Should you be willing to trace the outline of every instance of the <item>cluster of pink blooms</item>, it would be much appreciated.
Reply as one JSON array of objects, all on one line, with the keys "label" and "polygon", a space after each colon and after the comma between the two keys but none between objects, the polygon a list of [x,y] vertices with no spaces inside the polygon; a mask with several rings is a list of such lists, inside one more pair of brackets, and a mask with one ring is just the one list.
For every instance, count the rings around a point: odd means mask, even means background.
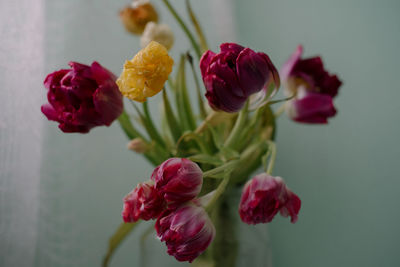
[{"label": "cluster of pink blooms", "polygon": [[[281,70],[280,75],[267,55],[233,43],[225,43],[220,46],[221,52],[217,54],[211,51],[205,52],[200,61],[200,68],[206,91],[206,97],[210,106],[216,111],[233,112],[241,111],[247,100],[265,103],[280,85],[280,76],[285,87],[285,93],[292,98],[286,104],[286,110],[290,118],[300,123],[327,123],[327,119],[335,115],[336,111],[332,99],[337,95],[341,82],[336,75],[331,75],[325,70],[320,57],[301,59],[303,50],[300,45]],[[203,172],[197,164],[185,158],[170,158],[154,169],[150,180],[140,184],[124,198],[123,219],[127,223],[142,220],[156,219],[155,227],[158,236],[168,249],[168,253],[180,261],[192,261],[206,250],[216,235],[215,228],[199,198],[203,182]],[[108,126],[123,113],[122,96],[115,82],[116,76],[96,62],[89,66],[71,62],[71,69],[63,69],[50,74],[45,79],[45,86],[48,90],[48,103],[42,106],[42,111],[49,120],[57,121],[62,132],[74,132],[87,133],[94,127],[104,125]],[[300,198],[288,188],[280,177],[274,177],[267,174],[259,174],[245,184],[239,206],[239,215],[243,222],[250,224],[269,223],[278,212],[285,217],[291,216],[291,223],[296,223],[301,204]]]},{"label": "cluster of pink blooms", "polygon": [[195,163],[187,159],[181,158],[170,158],[164,162],[153,171],[150,181],[144,183],[138,184],[136,188],[124,198],[124,206],[122,215],[125,222],[134,222],[140,219],[144,220],[157,219],[155,226],[157,234],[161,241],[165,242],[168,249],[168,253],[180,261],[187,261],[191,262],[207,248],[212,241],[215,235],[215,228],[203,207],[201,207],[196,199],[202,187],[203,179],[203,173],[199,166]]},{"label": "cluster of pink blooms", "polygon": [[[288,116],[295,121],[303,123],[327,123],[327,119],[335,115],[337,111],[333,104],[333,99],[337,94],[342,83],[336,75],[331,75],[325,70],[320,56],[301,60],[303,50],[302,46],[298,46],[294,53],[284,65],[279,75],[276,69],[267,55],[233,43],[224,43],[220,45],[221,52],[216,54],[210,50],[204,53],[200,61],[200,68],[206,90],[206,96],[209,104],[213,109],[228,112],[236,112],[241,109],[246,101],[251,95],[256,93],[261,96],[268,95],[269,84],[274,83],[274,87],[279,87],[281,78],[285,87],[285,93],[289,96],[295,96],[287,103],[286,108]],[[122,113],[123,107],[122,96],[115,82],[116,76],[96,62],[89,66],[74,62],[70,62],[71,70],[63,69],[50,74],[46,78],[44,82],[45,86],[48,90],[48,103],[42,106],[42,111],[48,119],[59,122],[59,128],[64,132],[75,132],[86,133],[94,127],[104,125],[108,126]]]},{"label": "cluster of pink blooms", "polygon": [[[168,253],[180,261],[187,261],[191,262],[205,250],[213,240],[216,233],[214,226],[207,213],[201,205],[197,198],[202,186],[203,176],[202,171],[196,163],[184,158],[170,158],[155,169],[152,174],[150,181],[138,184],[136,188],[125,197],[122,217],[125,222],[135,222],[140,219],[145,220],[156,219],[155,227],[159,238],[165,243],[168,249]],[[280,177],[273,177],[266,174],[260,174],[251,179],[244,187],[239,208],[239,213],[242,221],[249,224],[266,223],[271,221],[278,212],[285,217],[290,214],[292,223],[296,222],[301,203],[297,195],[290,191]]]}]

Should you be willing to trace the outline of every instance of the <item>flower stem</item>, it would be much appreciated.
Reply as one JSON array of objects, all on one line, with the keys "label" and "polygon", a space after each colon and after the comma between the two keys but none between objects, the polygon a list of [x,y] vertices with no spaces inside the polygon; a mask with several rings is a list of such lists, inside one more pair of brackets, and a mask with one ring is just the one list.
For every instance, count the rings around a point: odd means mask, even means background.
[{"label": "flower stem", "polygon": [[286,107],[286,103],[283,103],[277,110],[274,115],[275,117],[276,118],[277,118],[284,113]]},{"label": "flower stem", "polygon": [[241,135],[241,133],[246,122],[247,118],[248,109],[249,105],[248,100],[245,105],[240,112],[238,117],[232,130],[229,136],[225,142],[225,147],[230,147],[234,144],[238,142]]},{"label": "flower stem", "polygon": [[166,6],[178,23],[180,25],[190,41],[199,59],[201,55],[200,49],[197,43],[192,34],[182,19],[178,14],[171,4],[170,4],[168,0],[162,0]]},{"label": "flower stem", "polygon": [[203,121],[196,129],[195,132],[197,134],[199,134],[205,130],[208,125],[208,123],[214,119],[214,118],[218,116],[218,112],[212,111]]},{"label": "flower stem", "polygon": [[222,181],[218,186],[211,199],[205,208],[206,212],[210,212],[219,198],[223,193],[225,191],[226,187],[228,184],[230,179],[230,175],[231,171],[225,170],[224,175],[224,177]]},{"label": "flower stem", "polygon": [[227,171],[230,172],[232,171],[232,167],[238,163],[240,161],[238,160],[234,160],[220,166],[210,170],[203,173],[203,177],[208,178],[218,178],[215,176],[223,171]]},{"label": "flower stem", "polygon": [[274,142],[270,141],[268,141],[269,148],[267,149],[271,152],[267,152],[270,153],[270,158],[267,170],[266,171],[267,174],[271,174],[273,169],[276,157],[276,146]]},{"label": "flower stem", "polygon": [[164,141],[158,131],[154,124],[149,111],[147,101],[143,103],[143,107],[144,115],[146,119],[148,126],[149,135],[153,137],[157,143],[158,142],[162,147],[164,147],[165,149],[166,145]]},{"label": "flower stem", "polygon": [[[123,112],[118,119],[118,121],[123,131],[129,140],[131,140],[137,137],[140,137],[144,142],[148,142],[144,136],[136,130],[132,124],[128,115],[124,110]],[[159,164],[161,159],[156,159],[159,158],[154,156],[149,153],[145,153],[144,155],[153,165],[157,165]]]},{"label": "flower stem", "polygon": [[123,110],[122,114],[119,116],[118,121],[122,129],[127,137],[131,140],[137,137],[141,137],[144,141],[146,139],[135,129],[130,120],[129,115],[125,112],[127,111]]},{"label": "flower stem", "polygon": [[197,97],[200,115],[202,119],[205,119],[207,117],[207,113],[204,107],[203,98],[202,93],[201,95],[200,85],[196,72],[196,71],[193,64],[193,60],[190,54],[188,52],[186,55],[189,63],[191,67],[196,88]]},{"label": "flower stem", "polygon": [[197,34],[198,35],[201,49],[201,53],[202,51],[204,53],[207,49],[208,51],[208,47],[206,39],[201,27],[192,9],[190,2],[190,0],[186,0],[186,7],[189,15]]}]

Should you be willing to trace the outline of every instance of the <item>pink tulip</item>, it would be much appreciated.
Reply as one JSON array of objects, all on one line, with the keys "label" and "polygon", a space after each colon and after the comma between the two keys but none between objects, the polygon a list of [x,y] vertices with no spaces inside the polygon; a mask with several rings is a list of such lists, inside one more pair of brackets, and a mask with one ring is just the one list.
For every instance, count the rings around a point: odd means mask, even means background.
[{"label": "pink tulip", "polygon": [[162,212],[166,205],[165,201],[151,183],[139,183],[137,187],[124,198],[124,205],[122,215],[124,222],[134,222],[140,219],[145,220],[156,219]]},{"label": "pink tulip", "polygon": [[[206,96],[210,105],[213,109],[220,110],[227,112],[235,112],[239,111],[250,96],[263,90],[268,91],[270,83],[274,82],[276,87],[279,87],[279,74],[266,53],[256,52],[249,48],[245,48],[235,43],[223,43],[220,47],[221,51],[218,55],[209,50],[204,53],[200,61],[200,67],[203,80],[207,91]],[[271,93],[269,92],[263,92],[265,96]]]},{"label": "pink tulip", "polygon": [[204,252],[214,238],[215,234],[215,228],[204,209],[192,203],[188,203],[175,210],[167,210],[160,215],[156,222],[155,229],[156,227],[157,234],[161,241],[165,242],[168,249],[167,252],[179,261],[186,261],[191,262],[203,252]]},{"label": "pink tulip", "polygon": [[45,87],[48,89],[47,98],[49,103],[42,106],[41,110],[48,119],[59,123],[59,128],[64,132],[68,133],[72,132],[87,133],[94,127],[104,125],[109,126],[113,121],[119,117],[123,110],[122,96],[115,82],[116,78],[113,74],[96,62],[89,66],[74,62],[70,62],[71,69],[63,69],[52,73],[47,76],[44,82]]},{"label": "pink tulip", "polygon": [[154,170],[151,178],[155,183],[155,188],[158,190],[168,203],[168,204],[173,206],[193,199],[199,194],[202,186],[203,178],[203,174],[201,169],[196,163],[184,158],[170,158],[164,162]]},{"label": "pink tulip", "polygon": [[296,50],[285,64],[281,71],[281,75],[285,89],[286,95],[290,96],[296,94],[295,98],[289,101],[287,107],[287,111],[290,118],[298,122],[305,123],[328,123],[327,119],[336,115],[336,110],[333,104],[333,98],[337,95],[338,90],[342,83],[336,75],[329,74],[324,68],[321,58],[317,57],[301,59],[303,48],[299,45]]},{"label": "pink tulip", "polygon": [[245,184],[240,202],[239,211],[240,216],[243,222],[250,224],[267,223],[272,221],[276,214],[280,211],[284,217],[291,216],[291,222],[295,224],[301,205],[301,201],[297,195],[290,191],[280,177],[274,177],[264,173],[254,177]]}]

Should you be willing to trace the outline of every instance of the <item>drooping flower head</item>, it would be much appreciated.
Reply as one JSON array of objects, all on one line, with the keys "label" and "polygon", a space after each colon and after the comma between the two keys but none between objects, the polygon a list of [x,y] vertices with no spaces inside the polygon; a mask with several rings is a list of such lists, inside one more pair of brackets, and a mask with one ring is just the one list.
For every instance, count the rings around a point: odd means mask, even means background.
[{"label": "drooping flower head", "polygon": [[280,83],[278,73],[268,56],[264,53],[256,52],[249,48],[245,48],[235,43],[224,43],[220,45],[221,52],[216,54],[210,50],[204,53],[200,61],[200,67],[204,83],[207,91],[206,96],[211,107],[215,109],[230,112],[235,112],[241,109],[248,98],[253,94],[258,93],[254,102],[261,102],[271,96],[275,90],[270,88],[271,83],[278,89]]},{"label": "drooping flower head", "polygon": [[104,125],[109,126],[122,113],[123,107],[122,96],[115,82],[116,76],[96,62],[89,66],[74,62],[70,62],[71,69],[63,69],[49,74],[44,81],[44,85],[48,89],[47,98],[49,103],[42,106],[41,110],[44,114],[50,120],[59,122],[59,128],[64,132],[68,133],[73,132],[86,133],[94,127]]},{"label": "drooping flower head", "polygon": [[120,16],[121,20],[127,31],[128,31],[134,34],[142,34],[148,22],[158,22],[158,14],[152,4],[147,0],[141,0],[139,1],[134,1],[131,6],[126,7],[120,11]]},{"label": "drooping flower head", "polygon": [[174,36],[172,31],[170,27],[166,24],[158,24],[153,22],[149,22],[146,26],[140,40],[141,41],[141,45],[143,48],[147,46],[151,41],[155,41],[166,47],[167,50],[170,50],[172,48],[174,41]]},{"label": "drooping flower head", "polygon": [[168,203],[169,205],[174,206],[177,204],[185,202],[193,199],[200,193],[203,181],[203,174],[201,169],[196,163],[184,158],[170,158],[164,162],[153,171],[151,179],[155,182],[155,188],[161,193]]},{"label": "drooping flower head", "polygon": [[155,226],[157,234],[161,241],[165,242],[168,249],[167,252],[179,261],[186,261],[191,262],[203,252],[205,251],[215,237],[215,228],[213,224],[204,209],[192,203],[188,203],[175,210],[167,210],[163,212],[157,220]]},{"label": "drooping flower head", "polygon": [[289,117],[297,122],[308,123],[327,123],[327,119],[336,115],[336,110],[333,104],[333,98],[338,94],[338,90],[342,83],[336,75],[329,74],[324,68],[323,63],[320,57],[301,59],[303,48],[300,44],[295,51],[284,65],[281,71],[281,75],[285,88],[285,94],[289,96],[296,94],[295,98],[289,101],[286,107]]},{"label": "drooping flower head", "polygon": [[267,223],[271,221],[279,211],[283,217],[291,216],[291,222],[295,224],[301,205],[301,201],[297,195],[290,191],[280,177],[274,177],[263,173],[254,177],[245,184],[241,198],[239,208],[239,213],[243,222],[250,224]]},{"label": "drooping flower head", "polygon": [[143,49],[138,52],[132,60],[125,62],[123,70],[117,81],[119,89],[123,95],[132,100],[140,102],[145,102],[147,98],[153,96],[161,91],[170,73],[172,72],[173,60],[168,54],[167,49],[162,45],[154,41],[152,41]]},{"label": "drooping flower head", "polygon": [[137,185],[137,187],[126,196],[124,198],[124,205],[122,215],[124,222],[135,222],[140,219],[145,220],[156,219],[162,212],[166,205],[165,201],[155,188],[151,182],[145,182]]}]

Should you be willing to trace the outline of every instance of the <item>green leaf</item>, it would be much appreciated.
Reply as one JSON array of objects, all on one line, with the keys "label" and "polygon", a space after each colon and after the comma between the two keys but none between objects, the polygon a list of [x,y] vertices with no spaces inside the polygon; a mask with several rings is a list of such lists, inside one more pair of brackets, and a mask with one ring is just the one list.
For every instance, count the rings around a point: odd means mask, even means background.
[{"label": "green leaf", "polygon": [[131,102],[133,106],[137,112],[148,134],[151,138],[153,140],[157,142],[162,148],[166,148],[166,145],[153,123],[148,110],[147,102],[144,102],[143,105],[144,111],[144,115],[137,106],[132,102]]},{"label": "green leaf", "polygon": [[178,122],[172,109],[166,90],[164,88],[163,93],[163,97],[164,109],[167,123],[170,131],[176,143],[178,141],[182,133]]},{"label": "green leaf", "polygon": [[186,83],[185,64],[185,56],[181,55],[178,73],[177,74],[177,83],[176,102],[180,119],[182,123],[184,131],[189,130],[194,131],[196,127],[196,122],[191,108],[191,104],[188,95]]},{"label": "green leaf", "polygon": [[202,53],[204,53],[207,49],[208,51],[208,47],[206,39],[202,29],[193,11],[189,0],[186,0],[186,5],[187,11],[198,36]]},{"label": "green leaf", "polygon": [[195,83],[196,88],[197,100],[199,108],[200,116],[203,120],[204,119],[207,117],[207,113],[205,109],[203,99],[203,95],[201,94],[200,85],[195,69],[193,63],[193,59],[190,54],[189,51],[186,55],[191,67],[192,72]]},{"label": "green leaf", "polygon": [[218,166],[223,164],[223,161],[218,158],[218,157],[206,154],[199,154],[191,156],[187,159],[193,160],[192,161],[205,164],[209,164],[213,165]]},{"label": "green leaf", "polygon": [[220,151],[221,156],[222,156],[225,161],[229,161],[234,159],[238,159],[240,156],[239,152],[238,152],[235,150],[228,147],[222,147]]},{"label": "green leaf", "polygon": [[176,148],[178,151],[179,149],[179,147],[183,140],[184,141],[189,141],[191,140],[195,142],[201,151],[201,152],[206,154],[210,154],[211,152],[208,147],[206,142],[198,135],[192,132],[187,132],[183,134],[178,141]]},{"label": "green leaf", "polygon": [[135,129],[130,120],[129,116],[124,109],[122,113],[119,117],[118,120],[120,124],[121,127],[126,135],[130,140],[135,138],[138,137],[142,137],[143,140],[145,138]]},{"label": "green leaf", "polygon": [[120,225],[114,234],[109,240],[109,244],[107,252],[103,259],[103,263],[102,265],[103,267],[107,267],[112,256],[115,251],[119,246],[131,232],[139,223],[140,222],[137,222],[133,223],[121,223]]}]

